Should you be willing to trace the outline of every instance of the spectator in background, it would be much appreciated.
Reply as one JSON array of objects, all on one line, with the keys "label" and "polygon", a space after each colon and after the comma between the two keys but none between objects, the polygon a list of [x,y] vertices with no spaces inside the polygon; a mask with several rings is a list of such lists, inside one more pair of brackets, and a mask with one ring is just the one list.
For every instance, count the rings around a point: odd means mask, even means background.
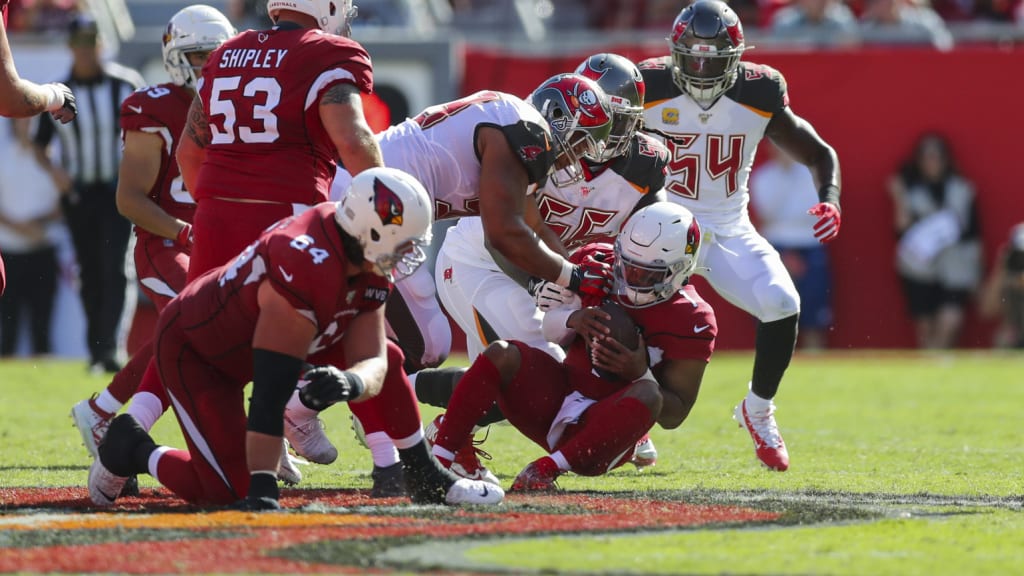
[{"label": "spectator in background", "polygon": [[890,191],[895,211],[895,227],[899,237],[897,252],[897,268],[902,281],[909,311],[914,320],[919,348],[952,348],[957,344],[964,317],[964,309],[979,282],[981,270],[981,245],[974,187],[957,172],[948,141],[940,134],[930,133],[920,138],[911,157],[897,174],[890,179]]},{"label": "spectator in background", "polygon": [[9,357],[15,354],[22,326],[27,324],[31,355],[43,355],[51,353],[50,326],[57,286],[57,266],[56,251],[49,228],[60,219],[57,191],[31,159],[33,154],[29,137],[29,118],[9,121],[4,120],[2,129],[11,128],[11,137],[0,137],[0,243],[10,274],[9,287],[0,302],[0,357]]},{"label": "spectator in background", "polygon": [[266,10],[267,0],[227,0],[227,16],[240,32],[250,29],[260,30],[269,28],[273,25]]},{"label": "spectator in background", "polygon": [[800,348],[817,350],[827,347],[827,331],[832,324],[831,281],[828,254],[824,246],[815,238],[813,228],[816,218],[808,214],[806,207],[817,203],[818,194],[809,170],[775,145],[770,145],[771,158],[754,170],[751,176],[751,200],[761,233],[780,254],[783,263],[794,281],[801,300],[799,323],[799,343]]},{"label": "spectator in background", "polygon": [[860,31],[864,40],[888,44],[929,44],[940,50],[950,50],[953,45],[953,39],[942,18],[923,0],[868,0],[860,20]]},{"label": "spectator in background", "polygon": [[980,300],[980,313],[987,319],[998,320],[999,324],[993,343],[998,347],[1024,348],[1024,222],[1012,227],[1007,243],[1001,247],[992,271],[985,283]]},{"label": "spectator in background", "polygon": [[857,21],[851,10],[840,0],[796,0],[775,13],[771,25],[772,34],[777,38],[822,44],[830,44],[855,41],[857,36]]},{"label": "spectator in background", "polygon": [[[87,341],[90,354],[90,367],[95,372],[118,372],[120,365],[117,356],[117,334],[124,304],[126,287],[125,258],[132,224],[117,212],[115,194],[121,153],[120,130],[120,102],[144,83],[141,76],[133,70],[101,60],[101,48],[96,21],[87,15],[79,15],[70,23],[68,42],[72,55],[71,71],[65,82],[76,94],[80,108],[79,120],[73,125],[60,126],[44,115],[34,138],[36,160],[51,177],[61,194],[61,203],[72,238],[79,267],[81,298],[87,321]],[[51,160],[47,150],[56,135],[60,143],[61,161],[56,165]]]}]

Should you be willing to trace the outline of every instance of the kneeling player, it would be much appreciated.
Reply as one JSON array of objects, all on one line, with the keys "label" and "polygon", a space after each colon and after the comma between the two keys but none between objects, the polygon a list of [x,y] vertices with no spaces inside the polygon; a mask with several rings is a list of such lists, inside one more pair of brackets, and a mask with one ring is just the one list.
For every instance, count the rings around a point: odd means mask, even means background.
[{"label": "kneeling player", "polygon": [[[425,444],[414,394],[402,370],[401,353],[385,339],[383,307],[395,276],[411,273],[423,260],[432,218],[431,201],[422,186],[409,175],[391,168],[373,168],[358,174],[342,203],[324,203],[272,227],[230,263],[212,270],[195,280],[161,312],[156,341],[157,367],[188,444],[188,451],[159,447],[130,414],[115,417],[98,450],[103,467],[119,477],[148,472],[186,501],[203,504],[238,504],[245,509],[278,509],[277,478],[285,408],[301,372],[309,382],[301,392],[305,400],[322,410],[333,402],[375,400],[389,434],[395,437],[412,500],[433,503],[497,503],[504,494],[489,485],[457,478],[437,465]],[[254,385],[247,419],[243,391],[250,379]]]},{"label": "kneeling player", "polygon": [[[565,306],[551,309],[544,315],[545,332],[555,340],[573,339],[565,361],[559,362],[542,350],[514,341],[499,341],[490,345],[462,378],[454,392],[432,449],[442,464],[450,465],[456,451],[466,443],[475,423],[496,403],[511,424],[549,453],[528,466],[516,477],[512,490],[550,490],[559,475],[570,470],[582,475],[600,475],[630,460],[638,440],[656,423],[669,430],[683,423],[696,400],[705,367],[712,354],[717,328],[713,310],[687,282],[696,267],[701,233],[690,211],[671,203],[660,202],[639,210],[628,219],[614,246],[589,245],[576,257],[614,258],[615,287],[610,299],[625,308],[642,333],[635,351],[606,336],[610,330],[601,322],[611,317],[596,306],[584,306],[577,296],[567,295]],[[597,370],[611,377],[597,376]]]}]

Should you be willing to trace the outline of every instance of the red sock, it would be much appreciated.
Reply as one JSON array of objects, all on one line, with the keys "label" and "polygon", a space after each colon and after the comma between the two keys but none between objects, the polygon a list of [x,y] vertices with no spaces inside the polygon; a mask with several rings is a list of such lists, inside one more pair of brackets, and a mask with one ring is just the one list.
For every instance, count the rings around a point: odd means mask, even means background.
[{"label": "red sock", "polygon": [[[240,497],[231,493],[223,483],[217,479],[212,482],[203,483],[188,450],[170,449],[163,453],[157,463],[157,478],[160,483],[181,498],[191,503],[221,505],[233,503]],[[238,487],[241,495],[247,493],[248,485]],[[247,482],[248,478],[243,479]]]},{"label": "red sock", "polygon": [[366,432],[384,431],[394,440],[404,439],[414,434],[421,429],[421,421],[417,398],[403,367],[404,356],[398,346],[389,341],[387,346],[388,356],[388,368],[381,391],[377,396],[365,402],[350,404],[350,409],[360,420]]},{"label": "red sock", "polygon": [[453,393],[443,420],[439,429],[435,444],[454,453],[458,451],[468,440],[476,423],[491,409],[500,393],[501,377],[497,368],[487,356],[481,354],[460,380]]},{"label": "red sock", "polygon": [[603,474],[628,460],[630,456],[629,450],[635,446],[637,441],[654,425],[655,417],[643,403],[635,398],[616,394],[591,406],[585,413],[585,420],[570,438],[558,447],[575,473],[586,476],[595,476]]},{"label": "red sock", "polygon": [[165,388],[160,380],[158,371],[155,360],[148,363],[145,370],[140,384],[138,388],[138,392],[149,392],[158,398],[161,402],[163,411],[166,412],[170,405],[168,396]]},{"label": "red sock", "polygon": [[153,344],[151,338],[141,346],[122,369],[113,376],[111,383],[107,386],[107,391],[117,400],[123,404],[127,403],[133,394],[138,390],[148,366],[153,359]]}]

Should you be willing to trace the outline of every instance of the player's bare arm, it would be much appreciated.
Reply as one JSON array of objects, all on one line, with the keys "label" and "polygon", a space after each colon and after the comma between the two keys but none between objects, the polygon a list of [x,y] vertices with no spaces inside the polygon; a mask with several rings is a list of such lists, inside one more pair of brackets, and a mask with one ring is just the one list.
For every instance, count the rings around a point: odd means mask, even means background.
[{"label": "player's bare arm", "polygon": [[696,401],[707,363],[700,359],[676,359],[663,361],[654,372],[660,386],[663,400],[661,413],[657,416],[657,422],[663,429],[673,429],[679,427],[688,416]]},{"label": "player's bare arm", "polygon": [[347,171],[354,176],[368,168],[384,166],[381,152],[372,130],[367,123],[363,111],[360,92],[353,84],[340,83],[331,87],[321,96],[319,107],[321,122],[337,150],[338,155]]},{"label": "player's bare arm", "polygon": [[512,263],[529,274],[551,281],[556,281],[561,273],[565,259],[538,240],[536,234],[524,220],[525,204],[533,201],[525,196],[530,180],[521,162],[513,153],[504,134],[497,128],[484,127],[479,129],[478,142],[481,158],[480,195],[480,212],[485,233],[491,245]]},{"label": "player's bare arm", "polygon": [[359,313],[350,323],[342,340],[345,358],[350,365],[345,371],[354,373],[361,378],[365,386],[363,393],[353,401],[358,402],[374,397],[380,392],[387,369],[387,357],[384,312],[384,305],[371,311]]},{"label": "player's bare arm", "polygon": [[205,148],[212,142],[212,134],[203,107],[201,99],[197,95],[193,100],[189,109],[186,124],[176,152],[176,157],[186,190],[193,194],[199,170],[205,156]]},{"label": "player's bare arm", "polygon": [[150,199],[148,194],[155,184],[159,176],[162,163],[162,153],[165,143],[160,135],[135,130],[125,131],[125,144],[119,174],[116,195],[117,207],[120,213],[138,226],[152,233],[175,241],[186,223],[169,215],[157,204]]},{"label": "player's bare arm", "polygon": [[[75,117],[74,99],[67,87],[62,84],[52,84],[40,85],[20,78],[11,53],[4,25],[0,21],[0,85],[0,116],[16,118],[25,118],[34,116],[47,111],[52,111],[56,120],[66,123]],[[65,111],[65,98],[69,99],[70,108]]]},{"label": "player's bare arm", "polygon": [[[285,404],[292,393],[299,377],[302,363],[316,334],[316,328],[312,321],[295,310],[289,302],[273,288],[270,280],[264,280],[260,286],[257,298],[260,309],[253,338],[254,365],[266,358],[275,359],[275,365],[271,367],[275,377],[268,377],[269,370],[261,370],[254,374],[251,411],[267,406],[273,407],[275,413],[268,413],[263,417],[268,421],[277,423],[283,420]],[[281,453],[281,436],[250,430],[246,434],[246,451],[249,471],[277,471]],[[280,413],[276,413],[276,406],[280,404]]]},{"label": "player's bare arm", "polygon": [[527,201],[524,205],[524,220],[527,224],[540,238],[548,248],[566,258],[569,258],[569,252],[556,232],[545,223],[535,202]]},{"label": "player's bare arm", "polygon": [[810,123],[793,113],[787,106],[772,117],[766,128],[766,135],[776,144],[799,162],[809,167],[815,182],[819,190],[827,186],[834,186],[836,190],[836,203],[838,203],[838,191],[841,186],[841,176],[838,158],[834,149],[820,137]]}]

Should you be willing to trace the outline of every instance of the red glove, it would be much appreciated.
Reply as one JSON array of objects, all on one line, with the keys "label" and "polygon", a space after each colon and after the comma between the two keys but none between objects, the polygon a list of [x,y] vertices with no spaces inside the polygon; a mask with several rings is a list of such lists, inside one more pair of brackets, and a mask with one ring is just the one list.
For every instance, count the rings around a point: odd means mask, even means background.
[{"label": "red glove", "polygon": [[185,224],[180,230],[175,240],[175,244],[186,249],[191,250],[193,244],[192,225],[190,224]]},{"label": "red glove", "polygon": [[588,255],[580,264],[575,265],[568,288],[581,295],[602,297],[608,294],[612,285],[612,267],[608,264]]},{"label": "red glove", "polygon": [[841,214],[837,206],[831,203],[823,202],[817,204],[808,211],[808,214],[819,217],[818,221],[814,227],[814,236],[822,243],[826,243],[836,238],[839,232],[841,221]]}]

